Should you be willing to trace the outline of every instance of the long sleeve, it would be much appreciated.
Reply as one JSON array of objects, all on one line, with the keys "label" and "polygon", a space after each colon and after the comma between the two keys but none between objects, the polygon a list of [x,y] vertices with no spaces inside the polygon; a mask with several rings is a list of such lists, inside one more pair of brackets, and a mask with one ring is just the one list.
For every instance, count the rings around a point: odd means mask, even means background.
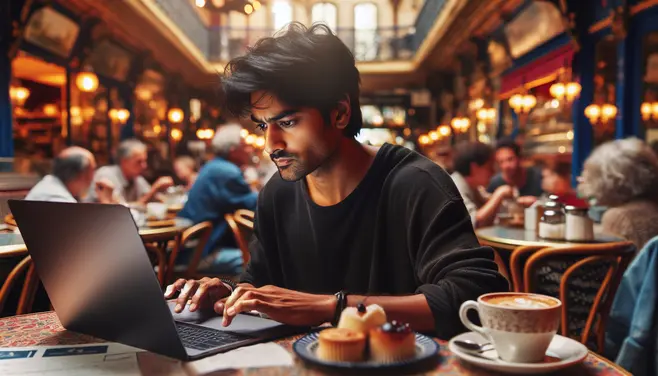
[{"label": "long sleeve", "polygon": [[[272,252],[266,253],[264,245],[261,241],[261,238],[268,235],[260,218],[264,220],[267,216],[263,213],[267,210],[264,201],[265,194],[262,193],[259,197],[254,222],[254,232],[249,243],[250,257],[250,261],[240,277],[240,283],[248,283],[258,287],[274,283],[271,275],[269,263],[274,256]],[[270,248],[277,242],[267,242]],[[268,253],[271,258],[268,260]]]},{"label": "long sleeve", "polygon": [[468,300],[475,300],[482,294],[499,291],[506,291],[510,288],[507,280],[498,273],[491,248],[480,246],[472,228],[471,219],[451,180],[432,177],[424,172],[414,176],[415,185],[406,185],[411,192],[407,192],[404,204],[404,218],[407,228],[407,246],[420,285],[416,292],[424,294],[435,318],[436,326],[436,336],[447,339],[465,330],[459,318],[458,312],[462,303]]}]

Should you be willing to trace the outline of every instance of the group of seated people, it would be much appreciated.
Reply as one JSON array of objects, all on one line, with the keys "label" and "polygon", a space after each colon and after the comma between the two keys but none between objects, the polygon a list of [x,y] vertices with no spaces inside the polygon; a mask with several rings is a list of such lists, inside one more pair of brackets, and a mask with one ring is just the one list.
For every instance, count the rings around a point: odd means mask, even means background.
[{"label": "group of seated people", "polygon": [[[204,252],[202,263],[206,268],[217,274],[238,275],[242,268],[242,254],[237,247],[224,219],[225,215],[240,209],[255,209],[257,195],[245,181],[240,166],[247,165],[250,157],[240,134],[241,127],[237,125],[224,125],[219,128],[211,144],[215,156],[198,169],[195,160],[188,156],[178,157],[172,165],[179,180],[183,182],[188,193],[187,202],[177,216],[191,220],[194,224],[209,221],[213,222],[213,230]],[[25,199],[38,201],[77,202],[90,202],[144,206],[147,202],[164,202],[163,192],[174,185],[174,179],[168,176],[160,177],[151,185],[142,175],[147,168],[147,146],[134,138],[119,143],[116,153],[116,164],[98,168],[93,154],[82,147],[74,146],[63,150],[54,160],[52,172],[41,179],[30,191]],[[187,263],[190,252],[181,255],[177,263]]]},{"label": "group of seated people", "polygon": [[[501,139],[494,148],[483,143],[467,142],[455,145],[451,176],[463,198],[474,227],[482,227],[492,225],[505,200],[511,200],[523,207],[531,206],[539,197],[555,194],[563,205],[588,206],[592,203],[606,209],[600,220],[604,232],[632,240],[640,250],[650,238],[658,235],[658,155],[646,142],[635,138],[607,142],[596,148],[585,162],[581,176],[577,177],[578,185],[577,189],[572,188],[571,163],[560,161],[554,162],[541,169],[537,167],[523,167],[520,147],[513,140]],[[500,173],[494,175],[494,164],[499,166]]]}]

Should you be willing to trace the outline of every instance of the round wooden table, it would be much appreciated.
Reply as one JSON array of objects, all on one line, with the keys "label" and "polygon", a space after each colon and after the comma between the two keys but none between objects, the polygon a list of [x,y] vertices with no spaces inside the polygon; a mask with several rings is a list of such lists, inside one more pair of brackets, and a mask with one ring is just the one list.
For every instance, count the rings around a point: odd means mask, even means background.
[{"label": "round wooden table", "polygon": [[[476,234],[481,244],[490,246],[498,249],[513,250],[520,246],[560,247],[584,243],[576,243],[564,241],[559,241],[543,239],[538,236],[535,231],[528,231],[522,228],[506,227],[498,226],[480,228],[476,230]],[[596,232],[595,235],[594,243],[603,243],[623,241],[625,240],[619,237]]]},{"label": "round wooden table", "polygon": [[[105,342],[91,337],[64,330],[58,320],[54,311],[35,314],[9,317],[0,319],[0,347],[28,347],[38,345],[46,346],[83,344]],[[436,369],[424,375],[446,374],[451,375],[470,375],[475,376],[492,375],[493,373],[461,362],[448,350],[446,341],[437,340],[440,346],[440,358]],[[557,373],[561,375],[631,375],[613,363],[591,352],[584,362]],[[233,375],[322,375],[321,371],[306,366],[297,358],[293,367],[275,367],[256,369],[244,369],[229,373]],[[155,375],[148,370],[160,368],[160,371],[173,363],[171,359],[146,352],[138,353],[138,361],[143,375]],[[275,341],[293,354],[292,345],[299,336]]]}]

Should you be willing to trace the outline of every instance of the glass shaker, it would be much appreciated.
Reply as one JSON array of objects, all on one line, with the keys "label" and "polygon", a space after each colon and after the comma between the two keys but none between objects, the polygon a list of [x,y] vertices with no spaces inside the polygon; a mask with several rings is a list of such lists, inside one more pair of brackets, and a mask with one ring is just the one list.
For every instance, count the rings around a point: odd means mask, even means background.
[{"label": "glass shaker", "polygon": [[565,240],[565,232],[566,222],[564,213],[559,209],[546,208],[541,218],[539,225],[539,237],[547,239],[560,240]]},{"label": "glass shaker", "polygon": [[581,207],[577,207],[569,205],[565,207],[565,227],[565,237],[567,241],[592,241],[594,238],[593,221],[588,214],[588,208]]}]

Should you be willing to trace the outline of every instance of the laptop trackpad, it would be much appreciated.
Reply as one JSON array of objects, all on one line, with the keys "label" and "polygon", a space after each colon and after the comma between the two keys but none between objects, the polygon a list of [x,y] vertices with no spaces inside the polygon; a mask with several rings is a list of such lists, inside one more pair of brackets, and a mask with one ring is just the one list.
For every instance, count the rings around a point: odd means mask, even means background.
[{"label": "laptop trackpad", "polygon": [[195,312],[190,312],[187,305],[182,313],[174,313],[175,301],[169,301],[168,306],[173,316],[174,320],[182,322],[194,324],[214,329],[246,334],[258,336],[260,334],[268,333],[276,329],[282,329],[288,326],[275,321],[245,314],[238,314],[233,320],[230,326],[226,327],[222,327],[222,317],[211,310],[199,310]]}]

